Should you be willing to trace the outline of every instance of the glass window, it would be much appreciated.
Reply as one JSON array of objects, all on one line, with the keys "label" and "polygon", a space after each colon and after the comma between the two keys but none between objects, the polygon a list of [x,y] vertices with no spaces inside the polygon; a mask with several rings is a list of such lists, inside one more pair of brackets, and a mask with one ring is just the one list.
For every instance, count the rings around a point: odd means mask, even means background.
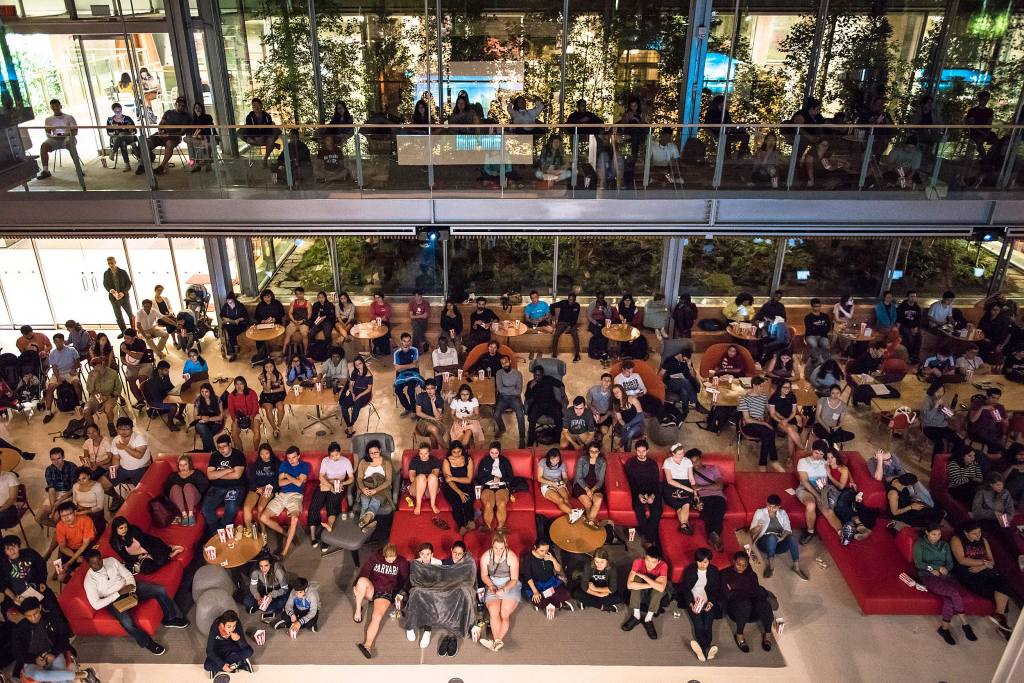
[{"label": "glass window", "polygon": [[156,284],[164,287],[163,296],[170,301],[176,311],[181,308],[183,298],[178,286],[169,240],[165,238],[137,238],[126,240],[133,284],[133,288],[140,303],[144,299],[152,299]]},{"label": "glass window", "polygon": [[741,291],[746,291],[755,296],[766,295],[770,286],[775,260],[776,246],[774,240],[759,238],[725,238],[717,237],[712,239],[694,238],[684,239],[682,271],[680,281],[680,292],[698,296],[733,297]]},{"label": "glass window", "polygon": [[880,290],[889,251],[889,240],[853,239],[788,239],[780,283],[780,287],[784,289],[786,296],[827,297],[836,297],[847,294],[859,297],[877,297]]},{"label": "glass window", "polygon": [[[438,242],[423,242],[413,239],[391,239],[367,237],[340,237],[336,239],[338,263],[342,288],[352,295],[370,295],[378,289],[388,295],[410,294],[419,288],[427,295],[443,295],[443,245]],[[333,288],[328,269],[325,289],[329,291]]]},{"label": "glass window", "polygon": [[573,292],[588,297],[601,290],[610,296],[626,292],[632,293],[635,297],[648,297],[661,289],[661,274],[664,243],[662,238],[646,239],[602,238],[594,239],[571,238],[559,238],[558,283],[558,296]]},{"label": "glass window", "polygon": [[[171,242],[178,281],[183,297],[190,285],[196,284],[205,286],[210,291],[210,280],[209,269],[203,239],[199,238],[171,238]],[[230,272],[233,288],[237,288],[237,266],[234,255],[232,240],[226,238],[224,242],[227,247]]]},{"label": "glass window", "polygon": [[[58,322],[73,319],[84,324],[111,324],[115,318],[103,286],[103,275],[107,267],[106,259],[113,255],[119,267],[125,270],[129,269],[121,239],[88,239],[80,240],[58,239],[40,239],[36,241],[47,289],[51,294],[50,303]],[[130,294],[132,311],[138,310],[139,301],[150,294],[152,290],[140,292],[134,283]]]},{"label": "glass window", "polygon": [[963,240],[920,238],[905,241],[898,257],[892,287],[893,291],[907,291],[914,288],[922,297],[938,297],[946,290],[952,290],[959,296],[982,297],[987,294],[988,286],[995,267],[998,251],[994,254],[978,242]]},{"label": "glass window", "polygon": [[[12,324],[16,327],[26,324],[35,325],[53,325],[53,321],[35,254],[30,239],[6,240],[0,239],[0,279],[3,283],[4,293]],[[69,276],[65,281],[69,288],[84,289],[88,284],[83,274],[80,280],[72,281]],[[111,312],[108,304],[107,311]]]},{"label": "glass window", "polygon": [[459,299],[468,294],[495,296],[510,292],[525,294],[535,288],[545,296],[551,293],[554,239],[542,237],[474,238],[453,239],[449,241],[449,292],[451,297]]},{"label": "glass window", "polygon": [[1024,240],[1017,239],[1012,242],[1011,248],[1008,255],[1009,261],[1007,265],[1006,273],[1001,290],[1008,296],[1017,299],[1024,297]]},{"label": "glass window", "polygon": [[67,6],[64,0],[31,0],[27,2],[23,1],[17,3],[19,10],[19,16],[24,17],[41,17],[68,16]]}]

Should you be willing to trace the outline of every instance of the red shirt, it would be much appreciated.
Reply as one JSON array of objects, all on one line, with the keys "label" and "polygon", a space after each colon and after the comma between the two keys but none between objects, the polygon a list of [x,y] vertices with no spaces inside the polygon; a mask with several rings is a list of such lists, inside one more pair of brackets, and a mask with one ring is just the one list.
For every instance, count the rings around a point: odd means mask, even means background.
[{"label": "red shirt", "polygon": [[380,318],[385,321],[390,320],[391,305],[386,302],[379,304],[374,302],[370,304],[371,313],[373,318]]},{"label": "red shirt", "polygon": [[19,336],[16,341],[16,346],[20,352],[26,351],[30,345],[35,345],[40,356],[46,356],[52,348],[50,340],[44,335],[38,332],[34,332],[29,339],[23,335]]},{"label": "red shirt", "polygon": [[422,298],[418,303],[414,299],[409,301],[408,305],[410,314],[416,316],[425,315],[429,316],[430,309],[430,305],[428,301]]},{"label": "red shirt", "polygon": [[644,558],[638,558],[632,562],[631,570],[636,573],[644,575],[655,580],[663,576],[668,576],[668,564],[663,560],[659,560],[657,565],[651,570],[647,569]]},{"label": "red shirt", "polygon": [[237,393],[233,390],[228,393],[227,404],[227,409],[228,413],[232,418],[236,418],[240,415],[244,415],[252,417],[257,415],[259,411],[259,404],[257,392],[250,388],[246,393],[242,394]]}]

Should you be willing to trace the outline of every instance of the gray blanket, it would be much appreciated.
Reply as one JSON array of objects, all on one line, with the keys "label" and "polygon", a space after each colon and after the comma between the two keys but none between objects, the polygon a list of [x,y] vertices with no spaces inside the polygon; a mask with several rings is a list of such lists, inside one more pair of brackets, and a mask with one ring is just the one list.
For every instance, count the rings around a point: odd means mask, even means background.
[{"label": "gray blanket", "polygon": [[406,629],[418,629],[428,627],[435,629],[446,629],[456,635],[467,636],[475,622],[476,589],[476,566],[472,558],[467,555],[457,565],[429,565],[416,561],[410,563],[410,578],[411,588],[406,608]]}]

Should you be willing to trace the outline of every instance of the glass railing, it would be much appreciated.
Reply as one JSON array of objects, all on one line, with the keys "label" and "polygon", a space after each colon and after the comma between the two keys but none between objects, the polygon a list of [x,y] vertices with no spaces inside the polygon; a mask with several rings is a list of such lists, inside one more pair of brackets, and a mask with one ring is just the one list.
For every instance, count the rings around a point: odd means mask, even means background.
[{"label": "glass railing", "polygon": [[[239,126],[174,129],[145,124],[126,128],[81,126],[67,138],[53,133],[48,164],[50,176],[29,182],[31,191],[129,191],[290,193],[295,196],[337,196],[345,193],[513,196],[636,198],[700,197],[723,191],[745,196],[781,192],[894,192],[936,198],[1021,190],[1024,180],[1022,126],[745,125],[472,125],[363,124],[348,126],[277,126],[268,129]],[[27,153],[38,156],[48,134],[44,127],[22,127],[33,143]]]}]

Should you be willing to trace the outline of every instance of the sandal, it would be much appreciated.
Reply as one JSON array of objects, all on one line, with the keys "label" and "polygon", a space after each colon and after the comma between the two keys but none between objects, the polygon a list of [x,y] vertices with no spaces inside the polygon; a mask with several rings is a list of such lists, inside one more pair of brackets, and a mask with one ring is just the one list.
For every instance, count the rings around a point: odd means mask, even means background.
[{"label": "sandal", "polygon": [[444,519],[439,516],[432,517],[432,523],[438,528],[445,531],[449,530],[450,528],[449,524]]},{"label": "sandal", "polygon": [[352,619],[354,623],[361,623],[362,621],[362,616],[361,614],[359,615],[353,615]]},{"label": "sandal", "polygon": [[738,635],[740,634],[735,634],[734,639],[738,647],[741,651],[745,653],[749,653],[750,649],[743,636]]}]

